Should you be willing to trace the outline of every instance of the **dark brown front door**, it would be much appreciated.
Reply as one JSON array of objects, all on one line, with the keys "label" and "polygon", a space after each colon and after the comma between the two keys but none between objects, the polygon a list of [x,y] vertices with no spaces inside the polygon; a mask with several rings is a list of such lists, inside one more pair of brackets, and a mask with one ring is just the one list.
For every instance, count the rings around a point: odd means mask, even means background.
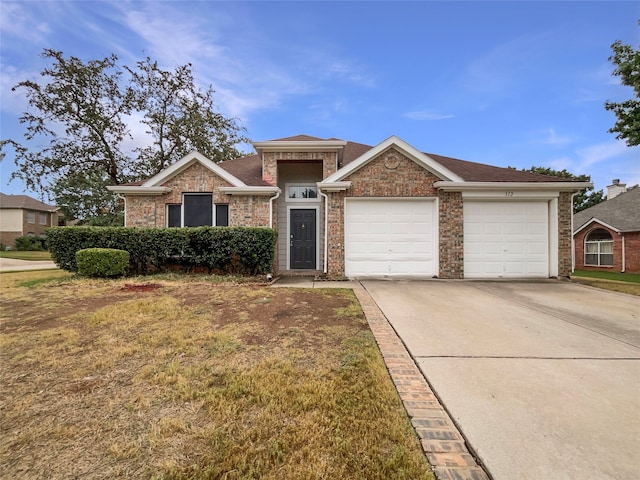
[{"label": "dark brown front door", "polygon": [[290,214],[290,269],[316,269],[316,209],[291,209]]}]

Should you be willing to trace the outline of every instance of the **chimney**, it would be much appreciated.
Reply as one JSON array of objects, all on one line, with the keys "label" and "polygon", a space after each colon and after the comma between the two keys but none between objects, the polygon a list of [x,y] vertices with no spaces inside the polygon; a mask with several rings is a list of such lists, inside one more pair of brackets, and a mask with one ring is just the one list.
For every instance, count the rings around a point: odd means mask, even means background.
[{"label": "chimney", "polygon": [[621,184],[619,179],[612,179],[612,185],[607,186],[607,200],[610,200],[623,193],[627,192],[626,184]]}]

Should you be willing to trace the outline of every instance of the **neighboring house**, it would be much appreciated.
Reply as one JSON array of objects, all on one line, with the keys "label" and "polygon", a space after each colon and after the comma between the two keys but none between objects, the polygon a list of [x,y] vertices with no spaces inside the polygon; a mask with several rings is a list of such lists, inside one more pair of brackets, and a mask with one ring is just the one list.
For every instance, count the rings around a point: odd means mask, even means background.
[{"label": "neighboring house", "polygon": [[615,181],[609,188],[609,192],[607,200],[575,214],[574,219],[575,269],[600,270],[620,272],[640,273],[640,187],[636,187],[626,191],[625,185]]},{"label": "neighboring house", "polygon": [[216,164],[198,153],[192,153],[148,180],[134,184],[108,187],[125,198],[125,225],[154,227],[208,225],[271,226],[279,231],[275,270],[280,273],[293,272],[326,273],[331,276],[406,276],[452,278],[548,277],[567,276],[571,274],[571,194],[590,184],[475,163],[421,152],[394,135],[375,147],[336,139],[324,139],[301,135],[282,139],[254,143],[257,154]]},{"label": "neighboring house", "polygon": [[0,243],[7,246],[13,246],[15,242],[16,238],[23,236],[39,236],[44,234],[44,229],[53,226],[57,226],[58,220],[57,207],[46,204],[30,197],[26,195],[11,195],[0,193]]}]

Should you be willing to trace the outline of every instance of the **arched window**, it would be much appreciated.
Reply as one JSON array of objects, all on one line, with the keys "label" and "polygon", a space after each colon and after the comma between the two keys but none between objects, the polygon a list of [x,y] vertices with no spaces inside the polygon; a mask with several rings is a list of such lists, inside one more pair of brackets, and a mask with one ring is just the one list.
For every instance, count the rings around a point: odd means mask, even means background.
[{"label": "arched window", "polygon": [[609,232],[601,228],[594,230],[587,235],[585,239],[585,265],[598,266],[613,266],[613,239]]}]

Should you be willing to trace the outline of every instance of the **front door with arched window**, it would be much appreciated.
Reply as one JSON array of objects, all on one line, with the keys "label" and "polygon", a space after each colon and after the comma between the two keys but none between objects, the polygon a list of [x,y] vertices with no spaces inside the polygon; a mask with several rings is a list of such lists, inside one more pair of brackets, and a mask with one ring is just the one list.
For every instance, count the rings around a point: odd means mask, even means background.
[{"label": "front door with arched window", "polygon": [[611,235],[606,229],[599,228],[590,232],[585,238],[585,258],[584,260],[585,266],[613,266],[613,239]]}]

